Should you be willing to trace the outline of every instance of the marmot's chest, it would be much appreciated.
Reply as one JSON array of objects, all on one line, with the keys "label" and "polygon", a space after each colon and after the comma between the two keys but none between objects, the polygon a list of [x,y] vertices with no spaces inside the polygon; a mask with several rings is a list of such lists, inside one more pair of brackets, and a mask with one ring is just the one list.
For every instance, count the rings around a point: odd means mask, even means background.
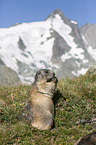
[{"label": "marmot's chest", "polygon": [[40,110],[46,111],[44,110],[48,111],[47,110],[51,113],[54,114],[54,107],[53,100],[52,99],[47,97],[43,94],[37,93],[39,94],[35,93],[37,94],[33,97],[31,95],[31,98],[30,103],[31,103],[33,108],[35,109],[35,107],[37,111],[37,107],[39,111]]}]

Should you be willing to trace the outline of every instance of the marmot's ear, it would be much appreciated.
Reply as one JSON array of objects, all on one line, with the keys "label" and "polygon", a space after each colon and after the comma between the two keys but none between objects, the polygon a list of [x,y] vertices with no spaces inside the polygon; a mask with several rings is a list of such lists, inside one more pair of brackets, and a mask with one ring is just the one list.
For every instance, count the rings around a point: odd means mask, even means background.
[{"label": "marmot's ear", "polygon": [[37,72],[35,76],[35,83],[38,79],[38,76],[39,78],[41,74],[40,70],[38,71]]}]

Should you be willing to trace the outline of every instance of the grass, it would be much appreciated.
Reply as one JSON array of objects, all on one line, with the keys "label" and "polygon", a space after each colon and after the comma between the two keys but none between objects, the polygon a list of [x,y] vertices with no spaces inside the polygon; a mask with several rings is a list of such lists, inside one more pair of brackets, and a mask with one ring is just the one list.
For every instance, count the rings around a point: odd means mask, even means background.
[{"label": "grass", "polygon": [[[55,111],[54,123],[53,127],[49,130],[47,130],[41,131],[37,129],[32,127],[25,117],[24,118],[22,114],[23,114],[25,110],[25,114],[27,113],[26,111],[26,107],[28,103],[28,95],[30,90],[30,86],[20,85],[13,87],[0,87],[0,123],[1,121],[0,130],[0,144],[5,145],[9,144],[18,145],[16,144],[25,145],[46,145],[44,144],[53,145],[72,145],[81,137],[96,130],[96,122],[89,121],[95,118],[96,118],[96,75],[92,75],[86,74],[85,76],[81,76],[77,78],[73,79],[66,78],[61,81],[58,82],[57,90],[54,97]],[[82,120],[86,121],[82,123]]]}]

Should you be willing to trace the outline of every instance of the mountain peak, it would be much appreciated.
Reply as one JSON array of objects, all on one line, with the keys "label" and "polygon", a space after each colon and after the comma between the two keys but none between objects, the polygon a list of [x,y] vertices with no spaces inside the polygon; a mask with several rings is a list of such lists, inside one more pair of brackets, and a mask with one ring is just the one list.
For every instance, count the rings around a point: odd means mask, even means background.
[{"label": "mountain peak", "polygon": [[65,17],[61,10],[58,8],[59,9],[55,9],[45,20],[50,19],[48,18],[53,17],[57,14],[58,14],[62,17],[64,18]]},{"label": "mountain peak", "polygon": [[70,19],[66,18],[61,10],[58,8],[59,9],[55,9],[45,20],[47,20],[51,18],[53,19],[57,14],[59,15],[64,22],[65,23],[68,25],[70,25]]},{"label": "mountain peak", "polygon": [[57,14],[62,15],[63,14],[61,10],[58,8],[59,9],[55,9],[51,14],[56,15]]}]

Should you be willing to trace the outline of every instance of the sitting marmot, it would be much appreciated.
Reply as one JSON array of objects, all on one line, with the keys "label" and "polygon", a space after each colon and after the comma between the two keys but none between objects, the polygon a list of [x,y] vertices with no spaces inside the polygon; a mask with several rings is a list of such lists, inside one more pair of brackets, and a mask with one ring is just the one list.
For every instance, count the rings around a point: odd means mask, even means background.
[{"label": "sitting marmot", "polygon": [[52,98],[53,98],[57,83],[58,80],[57,79],[55,76],[55,73],[49,70],[44,69],[37,71],[37,72],[35,76],[35,80],[31,87],[29,98],[30,108],[30,114],[31,122],[32,126],[42,130],[48,129],[52,126],[53,122],[54,112],[54,106]]}]

